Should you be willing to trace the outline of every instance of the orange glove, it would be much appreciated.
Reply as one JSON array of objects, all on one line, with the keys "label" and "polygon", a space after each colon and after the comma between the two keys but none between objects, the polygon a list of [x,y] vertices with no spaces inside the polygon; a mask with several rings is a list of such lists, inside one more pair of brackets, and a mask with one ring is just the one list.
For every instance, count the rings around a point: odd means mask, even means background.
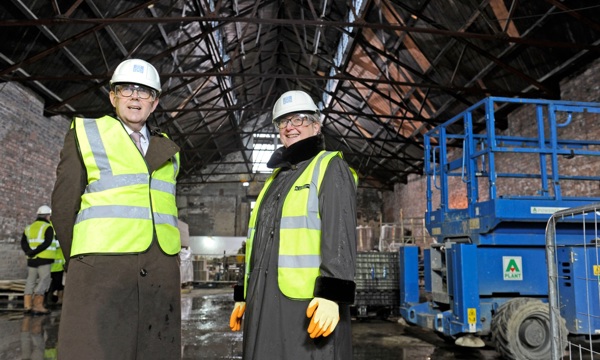
[{"label": "orange glove", "polygon": [[241,328],[242,317],[243,317],[245,311],[246,303],[244,302],[236,302],[230,318],[230,324],[229,324],[232,331],[239,331]]},{"label": "orange glove", "polygon": [[337,303],[323,298],[315,297],[309,304],[306,313],[307,317],[311,318],[309,327],[308,328],[308,333],[310,334],[310,338],[316,338],[320,336],[326,337],[333,332],[339,321],[339,307]]}]

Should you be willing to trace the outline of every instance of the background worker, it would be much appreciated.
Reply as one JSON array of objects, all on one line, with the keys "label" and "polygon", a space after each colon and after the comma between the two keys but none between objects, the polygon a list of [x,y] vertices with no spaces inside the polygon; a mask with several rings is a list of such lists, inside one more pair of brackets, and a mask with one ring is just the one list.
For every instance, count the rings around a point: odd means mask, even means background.
[{"label": "background worker", "polygon": [[243,285],[244,280],[245,266],[245,262],[246,242],[242,241],[241,245],[237,252],[236,259],[236,265],[238,269],[238,271],[236,275],[236,280],[238,284],[239,285]]},{"label": "background worker", "polygon": [[[55,257],[54,261],[51,265],[51,282],[49,287],[45,295],[45,300],[46,306],[57,305],[61,305],[62,301],[64,288],[63,281],[65,259],[62,250],[59,243],[57,239],[53,239],[53,245],[55,248]],[[53,294],[56,292],[56,295]]]},{"label": "background worker", "polygon": [[36,220],[25,228],[21,241],[21,248],[28,257],[27,261],[28,273],[24,293],[24,306],[25,312],[32,312],[36,314],[48,314],[50,311],[44,307],[44,296],[51,282],[51,265],[54,261],[55,255],[55,250],[53,243],[55,236],[54,230],[50,221],[52,210],[48,205],[43,205],[38,208]]},{"label": "background worker", "polygon": [[58,355],[61,360],[80,359],[92,360],[103,359],[179,359],[181,355],[181,299],[178,254],[181,247],[175,198],[176,178],[179,171],[179,147],[164,134],[148,128],[145,122],[158,105],[161,86],[158,71],[145,60],[129,59],[119,64],[111,76],[109,97],[116,114],[96,119],[75,118],[65,140],[57,170],[57,178],[52,198],[55,210],[53,222],[66,259],[67,272],[58,341]]},{"label": "background worker", "polygon": [[334,359],[347,360],[352,358],[352,346],[351,321],[349,305],[353,303],[355,290],[354,275],[356,252],[356,219],[355,204],[356,178],[339,153],[324,151],[318,109],[309,95],[301,91],[288,91],[278,99],[273,110],[273,123],[278,129],[283,146],[274,152],[266,166],[275,169],[259,195],[249,223],[249,234],[246,244],[245,284],[234,288],[235,306],[230,319],[232,331],[240,330],[243,316],[243,358],[247,360]]}]

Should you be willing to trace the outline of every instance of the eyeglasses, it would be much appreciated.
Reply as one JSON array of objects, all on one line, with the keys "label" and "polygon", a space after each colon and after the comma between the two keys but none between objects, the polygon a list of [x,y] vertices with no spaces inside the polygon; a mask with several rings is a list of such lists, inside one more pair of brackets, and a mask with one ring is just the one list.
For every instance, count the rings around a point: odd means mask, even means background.
[{"label": "eyeglasses", "polygon": [[291,123],[292,126],[297,127],[303,125],[306,120],[311,121],[312,123],[312,119],[306,114],[295,114],[288,117],[282,118],[275,122],[275,126],[280,129],[283,129],[287,127],[288,123]]},{"label": "eyeglasses", "polygon": [[150,98],[155,99],[158,93],[153,89],[148,88],[143,86],[131,84],[126,84],[124,85],[116,85],[115,90],[116,94],[122,97],[128,98],[133,96],[135,90],[137,92],[137,96],[141,99],[148,99]]}]

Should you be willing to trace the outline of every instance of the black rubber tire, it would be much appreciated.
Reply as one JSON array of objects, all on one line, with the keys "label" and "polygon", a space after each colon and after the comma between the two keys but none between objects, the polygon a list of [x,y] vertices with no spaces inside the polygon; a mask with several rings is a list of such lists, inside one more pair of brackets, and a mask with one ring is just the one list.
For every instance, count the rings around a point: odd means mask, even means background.
[{"label": "black rubber tire", "polygon": [[[549,306],[540,300],[528,298],[516,298],[509,301],[501,306],[493,317],[491,326],[492,340],[497,350],[505,359],[516,360],[538,360],[551,358],[551,330],[549,310]],[[560,317],[559,323],[561,338],[561,349],[565,348],[567,344],[567,331],[564,318]]]}]

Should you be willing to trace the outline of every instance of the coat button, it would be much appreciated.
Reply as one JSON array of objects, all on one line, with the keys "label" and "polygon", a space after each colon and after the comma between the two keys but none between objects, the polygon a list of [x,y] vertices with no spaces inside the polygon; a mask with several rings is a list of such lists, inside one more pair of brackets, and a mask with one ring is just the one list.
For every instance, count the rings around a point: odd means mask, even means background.
[{"label": "coat button", "polygon": [[147,270],[143,268],[140,270],[140,274],[143,278],[144,277],[147,275]]}]

